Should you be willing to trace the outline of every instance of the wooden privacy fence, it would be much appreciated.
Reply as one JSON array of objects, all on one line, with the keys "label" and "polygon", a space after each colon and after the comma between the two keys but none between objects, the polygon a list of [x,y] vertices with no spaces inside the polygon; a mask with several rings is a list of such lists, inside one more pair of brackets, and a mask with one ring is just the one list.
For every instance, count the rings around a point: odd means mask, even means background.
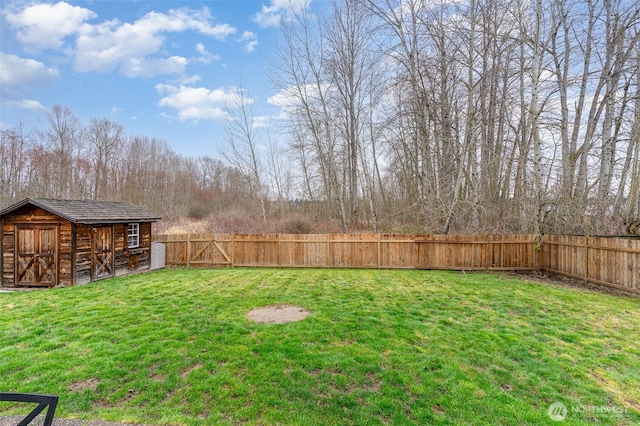
[{"label": "wooden privacy fence", "polygon": [[532,270],[534,264],[533,235],[499,235],[491,236],[469,235],[394,235],[372,234],[184,234],[180,235],[157,235],[154,240],[166,243],[166,264],[193,267],[239,266],[254,267],[387,268],[449,269],[454,270]]},{"label": "wooden privacy fence", "polygon": [[[409,235],[355,234],[180,234],[178,235],[154,235],[154,240],[166,244],[166,264],[193,267],[282,267],[355,268],[481,270],[533,270],[535,265],[534,235]],[[640,296],[640,240],[597,237],[546,235],[539,257],[539,267],[547,271],[615,288]]]},{"label": "wooden privacy fence", "polygon": [[600,237],[557,235],[545,235],[540,258],[540,266],[547,271],[626,291],[640,296],[640,240]]}]

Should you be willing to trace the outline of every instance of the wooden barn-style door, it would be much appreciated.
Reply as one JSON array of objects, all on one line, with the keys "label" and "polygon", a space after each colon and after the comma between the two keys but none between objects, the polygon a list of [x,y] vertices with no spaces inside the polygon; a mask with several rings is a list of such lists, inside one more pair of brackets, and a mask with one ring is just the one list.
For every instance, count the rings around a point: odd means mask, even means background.
[{"label": "wooden barn-style door", "polygon": [[113,227],[109,226],[110,227],[100,227],[94,228],[93,251],[93,279],[95,280],[114,276],[114,260]]},{"label": "wooden barn-style door", "polygon": [[29,227],[29,228],[17,228],[16,279],[16,283],[20,286],[55,286],[57,283],[57,261],[58,231],[57,227]]}]

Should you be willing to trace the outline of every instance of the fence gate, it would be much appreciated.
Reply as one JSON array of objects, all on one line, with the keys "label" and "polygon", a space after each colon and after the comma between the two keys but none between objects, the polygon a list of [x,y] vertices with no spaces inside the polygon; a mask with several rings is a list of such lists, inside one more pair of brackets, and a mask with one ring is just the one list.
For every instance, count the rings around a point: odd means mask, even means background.
[{"label": "fence gate", "polygon": [[215,237],[211,238],[199,238],[188,238],[186,249],[187,266],[205,265],[230,266],[233,264],[229,255],[221,245],[219,241]]},{"label": "fence gate", "polygon": [[160,238],[154,238],[154,243],[162,243],[165,249],[165,263],[167,266],[178,265],[184,265],[188,267],[232,267],[232,239],[230,234],[175,234],[173,235],[165,235]]}]

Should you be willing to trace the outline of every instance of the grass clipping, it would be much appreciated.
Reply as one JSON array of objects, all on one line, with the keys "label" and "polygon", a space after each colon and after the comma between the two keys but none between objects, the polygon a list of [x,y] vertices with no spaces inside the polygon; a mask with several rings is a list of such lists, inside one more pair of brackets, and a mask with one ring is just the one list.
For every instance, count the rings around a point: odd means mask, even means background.
[{"label": "grass clipping", "polygon": [[254,309],[247,314],[248,318],[257,323],[280,324],[299,321],[307,317],[310,313],[309,311],[299,306],[283,305],[273,305]]}]

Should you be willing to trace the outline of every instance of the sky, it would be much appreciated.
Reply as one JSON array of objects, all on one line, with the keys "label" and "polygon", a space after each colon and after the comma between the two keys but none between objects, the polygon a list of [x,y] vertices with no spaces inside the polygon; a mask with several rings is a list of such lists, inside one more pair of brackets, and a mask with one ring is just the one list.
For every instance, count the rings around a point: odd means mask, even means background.
[{"label": "sky", "polygon": [[0,129],[12,128],[21,120],[35,130],[46,126],[47,113],[54,104],[68,106],[85,125],[92,118],[106,118],[121,124],[129,136],[149,136],[167,141],[174,151],[185,156],[206,155],[219,158],[224,146],[225,109],[238,87],[242,86],[246,96],[254,103],[259,122],[273,124],[279,115],[278,107],[273,102],[278,91],[270,80],[269,71],[276,58],[275,44],[280,34],[280,24],[294,10],[329,6],[326,0],[242,0],[177,1],[163,0],[110,0],[60,1],[0,0]]}]

